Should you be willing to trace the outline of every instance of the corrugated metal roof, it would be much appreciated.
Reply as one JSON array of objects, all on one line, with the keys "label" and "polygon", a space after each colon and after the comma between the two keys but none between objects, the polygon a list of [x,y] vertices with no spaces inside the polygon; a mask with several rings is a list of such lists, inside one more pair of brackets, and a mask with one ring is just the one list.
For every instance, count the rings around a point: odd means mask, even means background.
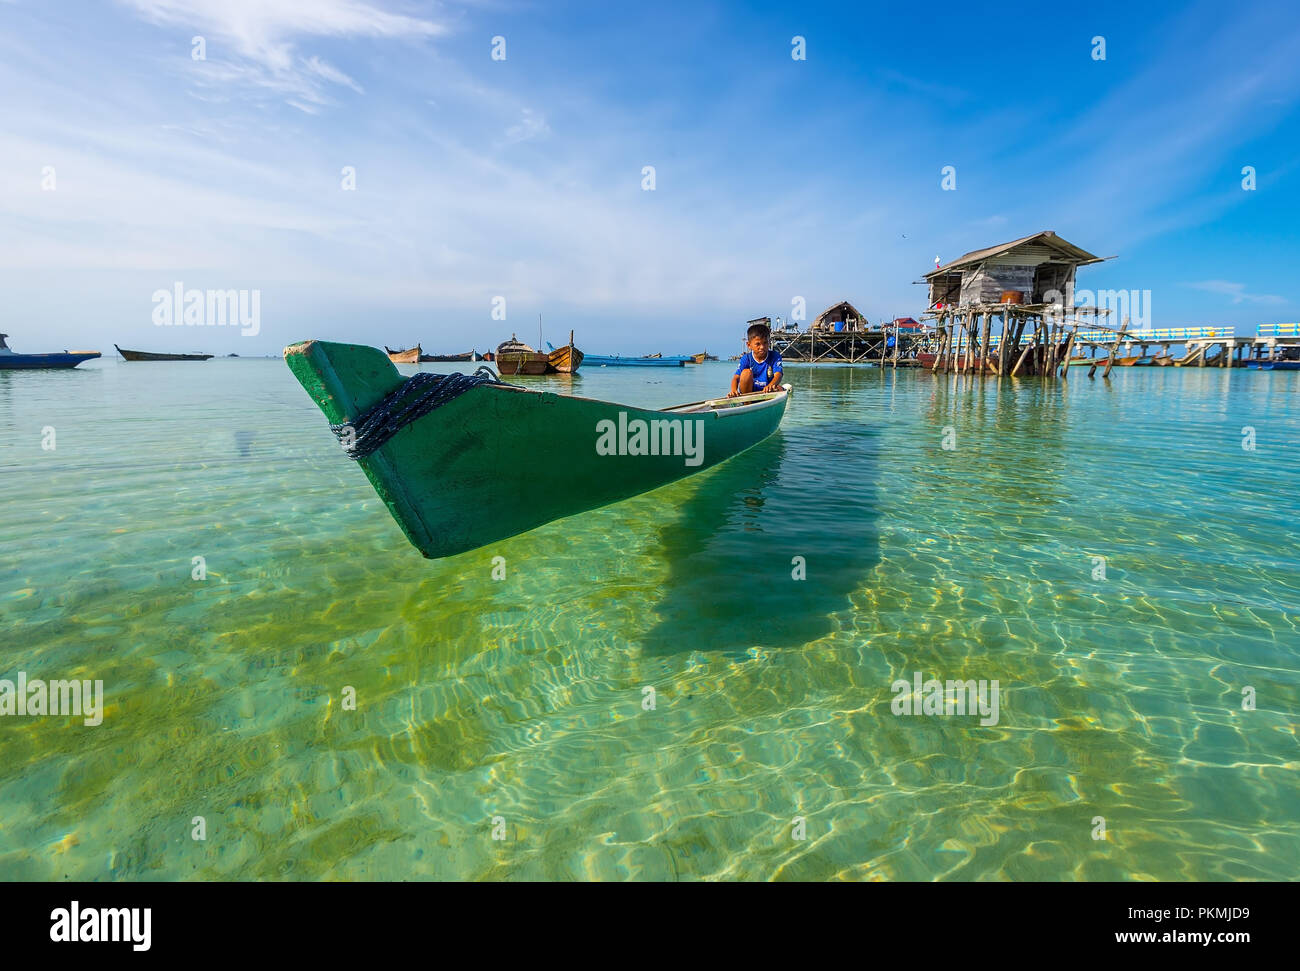
[{"label": "corrugated metal roof", "polygon": [[1044,231],[1033,235],[983,249],[970,252],[926,274],[924,278],[928,279],[968,265],[986,260],[1027,244],[1038,244],[1035,248],[1045,248],[1049,254],[1048,259],[1062,259],[1082,265],[1101,262],[1102,258],[1096,256],[1059,237],[1052,231]]}]

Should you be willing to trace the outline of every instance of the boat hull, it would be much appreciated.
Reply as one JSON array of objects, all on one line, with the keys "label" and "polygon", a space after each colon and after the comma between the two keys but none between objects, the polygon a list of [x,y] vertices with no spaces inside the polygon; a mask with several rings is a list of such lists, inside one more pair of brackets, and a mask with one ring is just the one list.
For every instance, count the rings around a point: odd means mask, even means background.
[{"label": "boat hull", "polygon": [[118,353],[128,362],[137,361],[205,361],[210,359],[215,355],[207,354],[175,354],[146,352],[124,349],[114,345]]},{"label": "boat hull", "polygon": [[1280,360],[1278,361],[1247,361],[1246,368],[1254,370],[1300,370],[1300,361],[1288,360]]},{"label": "boat hull", "polygon": [[[473,388],[405,427],[359,464],[411,543],[428,558],[451,556],[513,536],[549,522],[629,498],[711,467],[751,447],[778,429],[789,397],[788,390],[699,403],[658,411],[526,389],[484,385]],[[405,380],[382,353],[373,348],[310,340],[284,349],[287,364],[332,424],[354,421]],[[635,438],[622,438],[626,454],[600,454],[601,442],[635,432],[635,422],[659,421],[678,428],[677,455],[633,455]],[[685,450],[686,422],[694,422],[699,462]]]},{"label": "boat hull", "polygon": [[436,362],[451,363],[468,362],[472,360],[472,352],[466,352],[461,354],[445,355],[438,355],[420,354],[420,362]]},{"label": "boat hull", "polygon": [[0,354],[0,370],[37,369],[59,369],[75,367],[84,361],[102,357],[99,351],[65,352],[43,354]]},{"label": "boat hull", "polygon": [[548,353],[548,370],[557,373],[576,373],[585,359],[584,353],[570,344]]},{"label": "boat hull", "polygon": [[549,367],[549,358],[547,354],[532,352],[498,352],[496,364],[500,374],[513,376],[522,375],[530,375],[534,376],[546,374]]},{"label": "boat hull", "polygon": [[674,358],[624,357],[616,356],[588,355],[583,359],[588,366],[608,366],[673,367],[684,367],[684,360]]},{"label": "boat hull", "polygon": [[421,348],[418,344],[413,348],[395,351],[385,346],[385,351],[390,360],[394,363],[407,364],[419,364],[421,357]]}]

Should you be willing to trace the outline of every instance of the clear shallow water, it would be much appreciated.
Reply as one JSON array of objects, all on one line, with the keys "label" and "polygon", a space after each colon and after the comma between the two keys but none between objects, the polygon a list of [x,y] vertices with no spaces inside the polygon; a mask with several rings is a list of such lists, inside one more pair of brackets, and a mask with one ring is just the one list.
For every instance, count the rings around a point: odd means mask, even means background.
[{"label": "clear shallow water", "polygon": [[[1110,379],[1047,384],[790,366],[797,392],[780,433],[734,461],[665,489],[450,559],[427,562],[409,546],[359,470],[339,453],[321,415],[279,360],[136,365],[104,360],[67,373],[0,372],[0,677],[103,679],[107,712],[99,728],[64,717],[0,717],[0,879],[748,878],[753,879],[1293,879],[1300,865],[1300,562],[1295,497],[1300,491],[1300,375],[1170,369],[1119,369]],[[530,383],[633,404],[664,406],[721,393],[731,374],[726,363],[653,374],[613,368]],[[927,677],[1000,680],[1001,719],[893,716],[891,682]],[[190,839],[192,817],[206,817],[207,841]],[[806,558],[807,581],[791,580],[791,557]],[[344,685],[357,689],[357,711],[341,709]],[[1241,710],[1244,685],[1256,689],[1257,711]],[[1092,840],[1093,816],[1105,817],[1108,840]],[[207,580],[190,578],[195,555],[206,557]],[[491,840],[491,817],[500,815],[509,839]],[[495,555],[506,557],[506,580],[490,579]],[[806,817],[807,840],[790,838],[794,817]],[[645,685],[657,689],[657,709],[641,709]],[[1255,428],[1257,451],[1241,449],[1245,425]],[[43,427],[55,428],[56,450],[41,450]]]}]

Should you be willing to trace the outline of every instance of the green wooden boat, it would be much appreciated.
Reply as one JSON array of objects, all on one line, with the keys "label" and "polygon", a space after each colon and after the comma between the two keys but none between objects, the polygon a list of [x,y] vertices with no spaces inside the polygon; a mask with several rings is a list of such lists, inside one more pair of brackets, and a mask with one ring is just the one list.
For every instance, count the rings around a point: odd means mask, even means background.
[{"label": "green wooden boat", "polygon": [[[788,385],[777,391],[690,403],[658,411],[495,383],[482,383],[450,396],[397,430],[358,462],[412,544],[427,558],[451,556],[521,533],[545,523],[629,498],[711,467],[755,445],[779,427],[791,392]],[[486,378],[420,376],[405,379],[381,350],[357,345],[307,340],[284,349],[287,364],[322,411],[346,448],[348,435],[362,428],[371,445],[382,438],[367,430],[420,395]]]}]

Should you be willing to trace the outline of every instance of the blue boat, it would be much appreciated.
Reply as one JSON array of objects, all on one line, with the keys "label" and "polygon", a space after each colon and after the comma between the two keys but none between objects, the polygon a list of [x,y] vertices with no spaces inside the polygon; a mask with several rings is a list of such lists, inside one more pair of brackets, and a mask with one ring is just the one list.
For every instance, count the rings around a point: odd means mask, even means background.
[{"label": "blue boat", "polygon": [[8,347],[4,339],[9,335],[0,334],[0,369],[28,369],[73,368],[83,361],[101,357],[100,351],[70,351],[42,354],[18,354]]},{"label": "blue boat", "polygon": [[1300,360],[1276,360],[1272,361],[1264,360],[1253,360],[1245,362],[1248,369],[1263,370],[1300,370]]},{"label": "blue boat", "polygon": [[585,354],[583,362],[588,368],[602,366],[635,366],[684,367],[687,357],[623,357],[618,355],[608,356]]}]

